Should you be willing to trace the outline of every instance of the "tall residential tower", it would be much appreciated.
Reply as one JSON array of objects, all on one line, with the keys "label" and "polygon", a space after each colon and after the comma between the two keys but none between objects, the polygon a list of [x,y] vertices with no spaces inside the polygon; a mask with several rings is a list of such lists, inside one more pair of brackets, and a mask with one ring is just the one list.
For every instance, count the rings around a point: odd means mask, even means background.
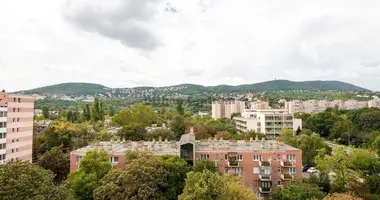
[{"label": "tall residential tower", "polygon": [[34,101],[34,97],[14,94],[10,94],[5,92],[0,92],[0,164],[10,160],[25,160],[32,161],[32,154],[33,132],[33,119]]}]

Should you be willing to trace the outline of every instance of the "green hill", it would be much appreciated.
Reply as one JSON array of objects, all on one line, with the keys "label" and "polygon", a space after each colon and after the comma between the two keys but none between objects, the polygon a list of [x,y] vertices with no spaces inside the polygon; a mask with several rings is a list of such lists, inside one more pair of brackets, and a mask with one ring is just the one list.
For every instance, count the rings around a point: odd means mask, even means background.
[{"label": "green hill", "polygon": [[[241,93],[271,91],[292,91],[297,90],[320,91],[328,91],[332,90],[337,91],[369,91],[367,89],[343,82],[339,81],[307,81],[297,82],[285,80],[275,80],[258,83],[233,86],[229,85],[207,86],[192,84],[184,84],[162,87],[137,87],[133,88],[133,93],[138,94],[145,94],[148,92],[155,95],[162,94],[183,94],[187,95],[207,93],[228,93],[237,92]],[[53,85],[30,90],[22,91],[18,93],[31,94],[35,93],[43,95],[61,94],[62,95],[90,95],[103,93],[104,94],[108,88],[102,85],[87,83],[63,83],[61,84]],[[120,91],[119,87],[116,91]]]},{"label": "green hill", "polygon": [[17,93],[31,94],[50,95],[54,94],[69,95],[87,95],[87,94],[91,95],[93,94],[102,93],[106,87],[102,85],[98,84],[86,83],[61,83],[63,84],[59,84],[48,86],[42,87],[34,89],[22,91],[21,91]]}]

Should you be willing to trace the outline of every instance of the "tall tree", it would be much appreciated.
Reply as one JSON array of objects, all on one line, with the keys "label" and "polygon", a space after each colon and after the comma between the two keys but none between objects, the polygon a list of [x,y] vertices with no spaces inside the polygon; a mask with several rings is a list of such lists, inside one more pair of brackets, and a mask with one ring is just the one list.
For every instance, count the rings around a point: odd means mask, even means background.
[{"label": "tall tree", "polygon": [[94,103],[91,110],[91,116],[93,121],[103,121],[104,119],[104,108],[102,100],[100,100],[96,97],[94,97]]},{"label": "tall tree", "polygon": [[183,99],[179,99],[178,101],[177,99],[176,110],[179,115],[184,115],[185,113],[183,106]]},{"label": "tall tree", "polygon": [[179,139],[184,133],[185,135],[186,127],[185,120],[183,116],[181,115],[176,115],[173,119],[170,125],[171,125],[171,129],[174,133],[175,134],[177,139]]},{"label": "tall tree", "polygon": [[156,157],[152,155],[146,155],[127,162],[126,163],[123,169],[113,169],[103,178],[101,186],[96,189],[94,193],[94,200],[113,199],[135,199],[148,200],[152,199],[159,200],[165,200],[165,191],[167,191],[169,173],[164,164]]},{"label": "tall tree", "polygon": [[144,125],[142,124],[135,123],[131,123],[131,124],[123,126],[117,133],[116,135],[126,140],[138,141],[147,139],[147,132]]},{"label": "tall tree", "polygon": [[93,199],[93,193],[96,188],[100,186],[100,181],[108,172],[112,167],[109,161],[107,152],[101,151],[102,152],[94,151],[89,151],[83,158],[80,163],[80,168],[69,175],[69,180],[71,187],[75,194],[76,198],[83,200],[89,200]]},{"label": "tall tree", "polygon": [[89,104],[86,104],[83,109],[83,116],[86,121],[90,121],[91,119],[91,112]]},{"label": "tall tree", "polygon": [[194,166],[193,169],[194,172],[198,172],[202,173],[205,170],[207,170],[214,173],[220,172],[219,171],[218,167],[215,166],[215,162],[214,161],[206,160],[200,160],[202,161],[197,161]]},{"label": "tall tree", "polygon": [[59,147],[54,147],[49,151],[39,158],[37,162],[38,165],[45,169],[50,170],[55,174],[54,180],[59,183],[65,180],[66,179],[68,174],[69,174],[70,164],[70,154],[68,153],[63,152],[63,149]]},{"label": "tall tree", "polygon": [[50,115],[48,106],[47,108],[45,105],[42,109],[43,115],[45,119],[49,119]]}]

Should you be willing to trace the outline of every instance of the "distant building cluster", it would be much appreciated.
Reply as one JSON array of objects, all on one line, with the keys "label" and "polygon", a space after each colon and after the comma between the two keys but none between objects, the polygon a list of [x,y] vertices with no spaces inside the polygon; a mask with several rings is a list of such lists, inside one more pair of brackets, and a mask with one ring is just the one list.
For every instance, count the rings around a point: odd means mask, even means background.
[{"label": "distant building cluster", "polygon": [[121,169],[125,163],[125,152],[129,150],[138,150],[151,152],[155,155],[173,155],[181,157],[191,165],[203,160],[208,160],[213,161],[222,174],[242,174],[247,187],[251,188],[260,197],[268,196],[272,191],[272,187],[283,185],[287,181],[302,179],[302,154],[301,150],[279,142],[278,141],[262,140],[252,138],[246,141],[241,141],[227,140],[211,138],[204,141],[196,140],[191,128],[190,133],[183,135],[179,141],[157,140],[159,141],[137,141],[139,142],[127,141],[99,142],[70,152],[70,170],[73,171],[79,168],[81,160],[86,153],[92,150],[102,150],[108,152],[108,156],[112,165]]},{"label": "distant building cluster", "polygon": [[308,100],[304,101],[300,100],[296,100],[285,102],[285,109],[286,109],[291,113],[303,112],[308,113],[315,113],[324,112],[327,108],[332,108],[338,105],[339,109],[346,109],[348,110],[365,108],[370,107],[368,108],[373,107],[380,108],[380,100],[378,99],[373,99],[368,101],[350,100]]}]

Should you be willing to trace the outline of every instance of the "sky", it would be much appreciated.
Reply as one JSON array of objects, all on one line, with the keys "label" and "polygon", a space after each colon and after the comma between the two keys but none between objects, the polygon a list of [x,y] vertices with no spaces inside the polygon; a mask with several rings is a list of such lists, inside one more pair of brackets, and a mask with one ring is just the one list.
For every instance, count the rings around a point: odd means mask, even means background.
[{"label": "sky", "polygon": [[380,90],[380,1],[375,0],[232,0],[59,0],[0,0],[0,88],[9,91],[16,91],[65,82],[88,82],[102,84],[109,87],[164,86],[186,83],[209,85],[225,84],[234,85],[260,82],[277,79],[284,79],[296,81],[311,80],[338,80],[347,82],[373,90]]}]

